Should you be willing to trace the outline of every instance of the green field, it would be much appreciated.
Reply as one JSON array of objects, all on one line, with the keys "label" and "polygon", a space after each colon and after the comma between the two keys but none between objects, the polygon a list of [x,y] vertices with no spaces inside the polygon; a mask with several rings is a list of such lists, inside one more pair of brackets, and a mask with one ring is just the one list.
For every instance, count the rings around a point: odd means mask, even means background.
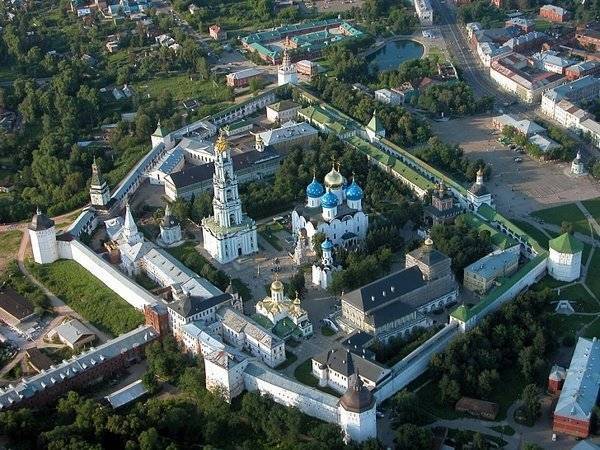
[{"label": "green field", "polygon": [[313,387],[337,397],[341,397],[339,393],[331,388],[327,387],[322,387],[318,386],[318,379],[311,373],[312,367],[312,359],[310,358],[305,361],[296,367],[294,372],[294,376],[297,380],[303,384]]},{"label": "green field", "polygon": [[556,225],[560,227],[563,221],[570,222],[573,226],[573,230],[589,236],[591,232],[589,224],[586,218],[575,204],[567,204],[532,212],[533,216],[543,220],[545,222]]},{"label": "green field", "polygon": [[600,198],[596,198],[596,199],[587,200],[582,202],[583,205],[594,218],[596,221],[600,223]]},{"label": "green field", "polygon": [[187,75],[176,75],[174,76],[157,78],[144,82],[134,84],[134,88],[137,93],[145,96],[149,94],[151,98],[155,98],[164,92],[170,92],[174,100],[179,101],[195,98],[199,99],[202,103],[207,104],[218,103],[232,100],[233,95],[231,89],[223,84],[219,84],[211,80],[209,81],[193,80]]},{"label": "green field", "polygon": [[535,31],[541,32],[545,32],[552,27],[552,23],[542,19],[536,19],[534,20],[535,24],[534,25]]},{"label": "green field", "polygon": [[590,325],[585,331],[582,336],[584,337],[591,338],[600,338],[600,318],[598,318],[592,323]]},{"label": "green field", "polygon": [[569,316],[563,315],[555,315],[551,316],[551,321],[553,328],[561,339],[566,336],[575,336],[580,329],[595,319],[593,316],[586,316],[574,314]]},{"label": "green field", "polygon": [[143,322],[143,315],[105,285],[89,272],[77,263],[70,260],[61,260],[47,265],[29,264],[28,268],[34,276],[63,301],[92,324],[101,330],[115,336],[122,334],[135,328]]},{"label": "green field", "polygon": [[597,298],[600,298],[600,250],[596,249],[591,259],[588,269],[588,275],[586,279],[586,283],[587,285]]},{"label": "green field", "polygon": [[597,302],[582,285],[575,285],[562,289],[561,290],[560,299],[570,300],[574,302],[574,308],[576,312],[591,313],[600,312],[600,306]]},{"label": "green field", "polygon": [[0,234],[0,259],[4,260],[3,262],[5,263],[9,260],[16,258],[16,256],[20,243],[22,236],[22,232],[18,230],[11,230]]}]

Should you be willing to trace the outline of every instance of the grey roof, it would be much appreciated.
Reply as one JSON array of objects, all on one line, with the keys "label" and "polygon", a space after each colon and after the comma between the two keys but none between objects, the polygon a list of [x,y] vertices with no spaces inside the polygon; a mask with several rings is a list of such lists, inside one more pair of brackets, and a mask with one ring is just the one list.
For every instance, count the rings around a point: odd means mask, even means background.
[{"label": "grey roof", "polygon": [[55,222],[43,213],[38,209],[36,213],[33,217],[31,222],[28,228],[33,231],[40,231],[48,229],[54,226]]},{"label": "grey roof", "polygon": [[278,337],[252,320],[252,319],[233,309],[228,307],[219,308],[218,314],[221,318],[222,325],[231,329],[238,333],[244,332],[243,333],[269,348],[273,348],[280,345],[284,342]]},{"label": "grey roof", "polygon": [[50,387],[62,382],[105,361],[116,357],[127,351],[145,344],[155,339],[158,335],[150,326],[141,326],[99,346],[88,350],[56,366],[51,366],[49,370],[43,371],[32,377],[23,380],[15,385],[10,384],[7,388],[0,389],[0,410],[11,406],[26,398],[30,398]]},{"label": "grey roof", "polygon": [[375,384],[389,373],[389,369],[374,362],[366,359],[346,349],[331,349],[312,358],[317,362],[342,375],[348,377],[358,371],[361,377],[366,378]]},{"label": "grey roof", "polygon": [[206,298],[194,296],[191,296],[179,301],[168,304],[168,308],[174,311],[180,315],[187,318],[201,312],[218,305],[227,304],[231,302],[232,296],[227,293],[221,293],[223,294],[216,295],[210,298]]},{"label": "grey roof", "polygon": [[294,122],[287,122],[280,127],[275,129],[269,130],[259,133],[259,135],[262,139],[265,145],[265,146],[276,145],[282,142],[285,142],[296,139],[303,136],[316,136],[319,132],[309,124],[305,122],[296,123]]},{"label": "grey roof", "polygon": [[[322,216],[322,207],[318,206],[313,208],[305,205],[298,205],[295,209],[298,214],[303,217],[311,221],[315,225],[323,221],[327,222]],[[358,212],[358,210],[349,207],[345,201],[344,203],[337,205],[337,213],[334,219],[341,219],[347,215],[352,215]]]},{"label": "grey roof", "polygon": [[595,338],[592,340],[580,337],[574,352],[560,396],[555,409],[554,414],[576,420],[590,420],[592,411],[597,401],[600,388],[600,342]]},{"label": "grey roof", "polygon": [[519,246],[515,246],[505,250],[498,250],[488,254],[468,266],[464,270],[465,273],[473,273],[478,275],[487,279],[499,275],[504,268],[510,267],[517,263],[520,255]]},{"label": "grey roof", "polygon": [[80,339],[92,335],[96,334],[90,330],[84,325],[76,319],[72,319],[63,323],[55,328],[56,333],[64,340],[72,345],[77,343]]},{"label": "grey roof", "polygon": [[429,248],[425,245],[424,245],[410,252],[409,251],[409,255],[429,266],[433,265],[442,261],[450,259],[450,258],[441,252],[433,248]]},{"label": "grey roof", "polygon": [[148,392],[141,379],[140,379],[104,397],[110,404],[115,409],[130,403],[135,400],[139,398]]},{"label": "grey roof", "polygon": [[371,313],[367,320],[373,324],[373,326],[377,328],[395,320],[405,317],[417,310],[418,305],[414,305],[398,301],[396,301]]},{"label": "grey roof", "polygon": [[391,274],[348,293],[343,296],[342,300],[351,304],[362,311],[367,312],[373,310],[390,301],[425,285],[421,271],[417,266],[414,266]]},{"label": "grey roof", "polygon": [[[181,188],[204,181],[212,180],[214,169],[214,163],[209,163],[190,167],[174,173],[170,174],[171,179],[173,183],[177,188]],[[243,170],[253,165],[261,163],[268,160],[276,159],[281,157],[275,150],[266,149],[261,152],[254,150],[239,154],[231,155],[234,171]]]}]

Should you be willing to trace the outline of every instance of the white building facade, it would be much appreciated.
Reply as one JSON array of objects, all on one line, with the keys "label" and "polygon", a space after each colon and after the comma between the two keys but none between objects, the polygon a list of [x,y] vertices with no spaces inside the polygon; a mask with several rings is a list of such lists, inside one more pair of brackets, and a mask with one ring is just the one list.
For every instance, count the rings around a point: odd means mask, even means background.
[{"label": "white building facade", "polygon": [[566,233],[558,237],[549,241],[549,254],[547,266],[548,274],[555,279],[561,281],[573,281],[579,278],[581,271],[581,261],[583,248],[583,244],[575,239],[571,234]]},{"label": "white building facade", "polygon": [[283,54],[282,64],[278,69],[278,87],[286,84],[290,84],[294,85],[298,83],[298,76],[296,66],[292,63],[286,48]]}]

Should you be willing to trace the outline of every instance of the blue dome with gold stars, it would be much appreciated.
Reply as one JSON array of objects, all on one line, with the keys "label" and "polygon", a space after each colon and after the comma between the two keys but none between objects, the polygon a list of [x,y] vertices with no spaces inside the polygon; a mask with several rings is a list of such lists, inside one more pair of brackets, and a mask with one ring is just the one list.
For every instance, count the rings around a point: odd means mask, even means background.
[{"label": "blue dome with gold stars", "polygon": [[323,195],[324,191],[324,187],[315,179],[317,178],[313,178],[313,181],[307,186],[306,191],[308,197],[315,198],[319,198]]},{"label": "blue dome with gold stars", "polygon": [[347,188],[346,193],[346,197],[348,200],[355,201],[361,200],[363,197],[363,191],[357,183],[353,180],[349,187]]},{"label": "blue dome with gold stars", "polygon": [[324,208],[332,208],[337,206],[338,204],[338,199],[336,195],[330,191],[326,192],[321,199],[321,206]]}]

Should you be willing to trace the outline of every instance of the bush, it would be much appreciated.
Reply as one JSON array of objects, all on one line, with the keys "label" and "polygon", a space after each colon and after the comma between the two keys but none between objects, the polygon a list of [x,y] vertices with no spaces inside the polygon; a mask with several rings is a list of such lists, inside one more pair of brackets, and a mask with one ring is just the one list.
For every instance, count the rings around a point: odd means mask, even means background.
[{"label": "bush", "polygon": [[572,347],[576,344],[577,340],[577,339],[574,335],[570,334],[564,337],[562,341],[563,346],[568,347]]}]

